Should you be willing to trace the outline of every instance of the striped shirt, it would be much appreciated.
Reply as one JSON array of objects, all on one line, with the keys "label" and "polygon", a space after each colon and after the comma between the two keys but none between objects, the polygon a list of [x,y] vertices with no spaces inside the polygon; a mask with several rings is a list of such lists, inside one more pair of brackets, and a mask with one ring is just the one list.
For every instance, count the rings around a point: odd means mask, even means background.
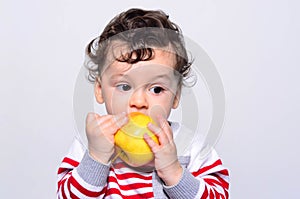
[{"label": "striped shirt", "polygon": [[[229,198],[229,175],[228,171],[222,164],[221,160],[213,149],[210,150],[203,156],[203,148],[198,139],[192,139],[191,143],[183,150],[178,149],[178,159],[182,166],[183,170],[183,174],[178,184],[171,186],[166,186],[157,175],[155,171],[151,170],[147,171],[138,170],[130,167],[118,159],[114,163],[106,165],[100,163],[91,158],[83,144],[77,139],[75,139],[69,152],[63,159],[58,171],[57,197],[62,199],[69,198],[75,199],[78,198],[112,198],[116,199],[121,198],[130,199],[147,198],[157,198],[161,199],[166,198],[197,198],[201,199],[210,198],[216,198],[225,199]],[[172,125],[176,144],[176,135],[178,135],[178,129]],[[177,141],[185,138],[177,136]],[[183,134],[188,136],[188,133]]]}]

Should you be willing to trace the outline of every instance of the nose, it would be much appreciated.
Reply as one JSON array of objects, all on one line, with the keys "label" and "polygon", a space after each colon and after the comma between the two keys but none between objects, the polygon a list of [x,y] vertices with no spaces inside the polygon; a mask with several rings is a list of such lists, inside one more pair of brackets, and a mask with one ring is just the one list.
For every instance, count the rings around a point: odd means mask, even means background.
[{"label": "nose", "polygon": [[145,92],[143,88],[138,88],[140,89],[136,89],[132,94],[129,100],[129,104],[131,109],[136,109],[138,110],[143,109],[147,109],[148,107],[147,93]]}]

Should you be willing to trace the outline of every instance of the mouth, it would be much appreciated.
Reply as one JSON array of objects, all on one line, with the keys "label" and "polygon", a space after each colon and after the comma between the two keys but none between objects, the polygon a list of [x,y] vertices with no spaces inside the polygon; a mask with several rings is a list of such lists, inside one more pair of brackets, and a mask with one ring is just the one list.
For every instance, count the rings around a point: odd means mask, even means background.
[{"label": "mouth", "polygon": [[147,115],[148,115],[150,114],[145,111],[141,111],[133,110],[132,111],[128,111],[127,113],[128,115],[136,113]]}]

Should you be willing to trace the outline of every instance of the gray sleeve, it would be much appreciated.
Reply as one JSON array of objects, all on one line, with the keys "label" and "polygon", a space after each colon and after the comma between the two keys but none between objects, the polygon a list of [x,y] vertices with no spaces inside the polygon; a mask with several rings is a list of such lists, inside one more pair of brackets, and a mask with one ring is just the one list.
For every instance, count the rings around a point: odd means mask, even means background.
[{"label": "gray sleeve", "polygon": [[89,155],[88,151],[86,151],[78,167],[77,168],[77,172],[80,177],[86,182],[94,186],[105,186],[109,172],[110,167],[111,166],[102,164],[96,161]]},{"label": "gray sleeve", "polygon": [[167,186],[163,185],[164,189],[164,190],[170,198],[175,199],[177,198],[180,199],[184,198],[189,199],[195,198],[199,190],[200,183],[190,172],[185,169],[184,169],[182,177],[179,182],[175,185],[171,186]]}]

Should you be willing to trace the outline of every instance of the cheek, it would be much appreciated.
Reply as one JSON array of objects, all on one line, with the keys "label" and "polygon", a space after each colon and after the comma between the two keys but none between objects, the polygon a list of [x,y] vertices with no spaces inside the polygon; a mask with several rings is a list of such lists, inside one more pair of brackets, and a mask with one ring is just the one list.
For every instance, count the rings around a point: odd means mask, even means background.
[{"label": "cheek", "polygon": [[170,114],[171,110],[173,106],[174,95],[170,95],[169,96],[165,96],[161,98],[157,98],[151,102],[150,101],[151,106],[149,108],[149,112],[150,116],[153,116],[154,118],[158,115],[162,115],[164,118],[168,118]]},{"label": "cheek", "polygon": [[130,94],[121,94],[116,91],[114,93],[113,90],[110,94],[109,100],[108,97],[106,101],[106,106],[109,106],[110,112],[110,114],[117,114],[123,112],[127,112],[128,102]]}]

